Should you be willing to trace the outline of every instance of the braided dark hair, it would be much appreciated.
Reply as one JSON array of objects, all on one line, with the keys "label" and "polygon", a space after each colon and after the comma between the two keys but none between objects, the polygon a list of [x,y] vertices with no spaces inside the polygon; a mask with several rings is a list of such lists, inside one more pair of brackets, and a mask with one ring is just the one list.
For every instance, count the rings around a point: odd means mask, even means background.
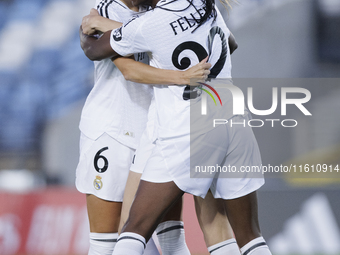
[{"label": "braided dark hair", "polygon": [[211,17],[214,19],[213,22],[215,21],[216,17],[215,0],[201,0],[203,4],[205,7],[205,13],[201,18],[199,22],[199,26],[198,27],[203,24]]},{"label": "braided dark hair", "polygon": [[[213,23],[216,19],[216,13],[215,4],[215,0],[201,0],[203,4],[205,7],[205,13],[200,19],[198,27],[196,29],[211,17],[213,18]],[[219,0],[221,3],[225,8],[230,7],[231,7],[230,2],[230,0]],[[196,7],[195,8],[197,11]]]},{"label": "braided dark hair", "polygon": [[[178,10],[173,10],[165,7],[167,5],[179,0],[172,0],[167,3],[161,6],[157,6],[154,8],[159,8],[167,11],[176,12],[181,12],[187,9],[191,6],[195,9],[200,16],[200,18],[195,20],[198,24],[198,26],[191,32],[193,32],[199,27],[206,22],[209,18],[213,18],[213,23],[216,19],[216,18],[215,0],[201,0],[203,8],[205,11],[204,16],[203,14],[202,16],[197,7],[193,4],[193,0],[187,0],[188,4],[188,6],[182,9]],[[230,0],[220,0],[221,3],[226,7],[226,6],[230,6],[229,1]]]}]

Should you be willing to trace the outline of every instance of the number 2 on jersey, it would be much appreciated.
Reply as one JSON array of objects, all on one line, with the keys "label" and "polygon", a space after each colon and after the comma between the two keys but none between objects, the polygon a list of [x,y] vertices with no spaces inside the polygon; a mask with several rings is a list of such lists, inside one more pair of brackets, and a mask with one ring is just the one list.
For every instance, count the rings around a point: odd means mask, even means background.
[{"label": "number 2 on jersey", "polygon": [[[185,50],[190,50],[194,52],[200,61],[201,61],[208,56],[208,53],[203,46],[196,42],[192,41],[188,41],[182,43],[176,47],[172,55],[172,62],[174,66],[180,70],[183,70],[187,68],[191,65],[191,61],[188,57],[184,57],[179,61],[179,55]],[[212,51],[212,47],[215,35],[219,34],[221,41],[221,52],[220,56],[218,60],[211,69],[210,72],[209,78],[216,78],[223,68],[226,61],[228,48],[227,46],[226,37],[223,31],[220,27],[216,26],[211,28],[208,37],[208,44],[209,56],[211,56]],[[186,100],[192,99],[197,97],[197,91],[193,91],[191,86],[187,85],[183,93],[183,99]]]}]

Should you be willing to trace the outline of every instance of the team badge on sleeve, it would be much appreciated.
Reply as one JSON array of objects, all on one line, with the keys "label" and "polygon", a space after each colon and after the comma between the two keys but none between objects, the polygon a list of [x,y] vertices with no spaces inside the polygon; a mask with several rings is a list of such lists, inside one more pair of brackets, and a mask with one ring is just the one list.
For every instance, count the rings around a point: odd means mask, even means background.
[{"label": "team badge on sleeve", "polygon": [[100,190],[103,186],[102,180],[101,182],[102,177],[98,176],[96,176],[96,178],[93,183],[94,187],[96,190]]},{"label": "team badge on sleeve", "polygon": [[116,41],[120,41],[122,38],[122,27],[119,28],[113,31],[112,35],[114,40]]}]

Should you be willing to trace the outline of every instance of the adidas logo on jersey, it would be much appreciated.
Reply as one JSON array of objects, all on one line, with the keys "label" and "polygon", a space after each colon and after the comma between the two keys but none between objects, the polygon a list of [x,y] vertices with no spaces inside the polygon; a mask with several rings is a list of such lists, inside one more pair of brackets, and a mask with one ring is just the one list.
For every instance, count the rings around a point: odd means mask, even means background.
[{"label": "adidas logo on jersey", "polygon": [[125,129],[124,134],[126,136],[134,137],[134,133],[129,131],[126,131]]}]

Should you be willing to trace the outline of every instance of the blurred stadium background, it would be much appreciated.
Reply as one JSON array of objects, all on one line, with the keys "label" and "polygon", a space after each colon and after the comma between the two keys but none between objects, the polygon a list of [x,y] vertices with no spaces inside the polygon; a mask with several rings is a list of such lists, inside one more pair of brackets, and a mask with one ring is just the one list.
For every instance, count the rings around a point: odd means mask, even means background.
[{"label": "blurred stadium background", "polygon": [[[94,4],[94,0],[0,0],[0,255],[22,254],[41,255],[87,254],[88,230],[84,197],[74,189],[74,176],[78,159],[79,121],[81,109],[93,84],[93,64],[84,55],[79,45],[78,30],[82,18]],[[268,79],[297,78],[324,78],[312,81],[309,88],[313,99],[309,106],[318,118],[306,119],[297,116],[301,128],[287,130],[283,128],[263,128],[255,130],[265,164],[278,165],[290,162],[340,165],[340,78],[340,54],[340,0],[239,0],[229,12],[219,7],[236,38],[240,48],[232,55],[233,75],[237,80],[250,82],[250,78],[263,78],[263,85]],[[291,178],[287,175],[280,178],[269,178],[259,193],[259,213],[262,232],[274,254],[340,254],[340,200],[340,173],[324,178]],[[187,196],[184,216],[189,247],[194,254],[207,254],[193,211],[191,198]],[[254,101],[260,109],[262,101],[271,94],[264,87],[262,92],[254,96]]]}]

